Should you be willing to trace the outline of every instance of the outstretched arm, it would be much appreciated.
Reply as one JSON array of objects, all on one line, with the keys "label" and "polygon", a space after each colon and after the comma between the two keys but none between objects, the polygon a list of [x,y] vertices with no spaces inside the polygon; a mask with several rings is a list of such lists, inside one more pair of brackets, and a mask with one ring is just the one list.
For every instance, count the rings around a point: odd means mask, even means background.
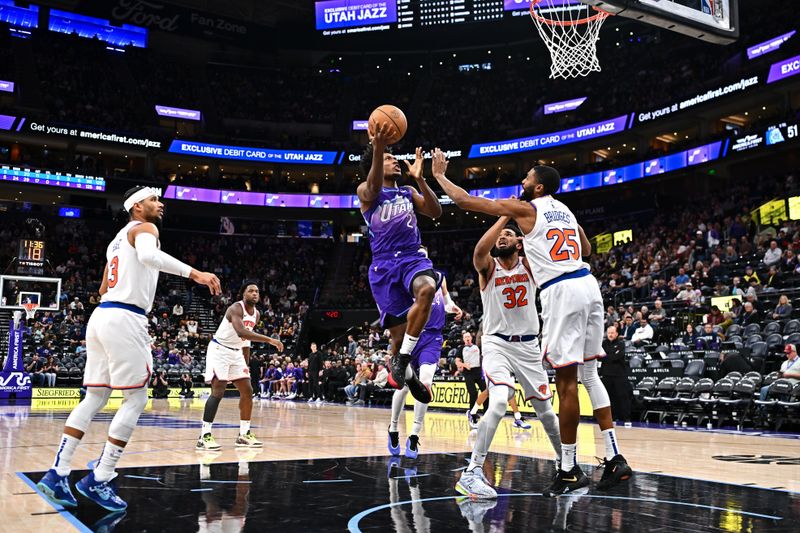
[{"label": "outstretched arm", "polygon": [[446,194],[463,210],[480,212],[497,216],[506,216],[517,219],[535,216],[535,211],[528,203],[517,200],[492,200],[470,195],[467,191],[450,181],[445,174],[448,162],[441,150],[436,148],[433,155],[433,175]]},{"label": "outstretched arm", "polygon": [[200,284],[208,286],[212,295],[220,295],[220,281],[214,273],[201,272],[184,263],[159,249],[158,244],[158,229],[153,223],[145,222],[133,227],[128,234],[128,241],[135,247],[139,261],[148,266],[163,272],[189,278]]},{"label": "outstretched arm", "polygon": [[413,165],[407,161],[405,161],[409,175],[413,177],[422,194],[419,194],[413,187],[409,187],[412,193],[412,200],[417,211],[433,219],[438,218],[442,213],[442,209],[438,197],[426,182],[423,175],[423,157],[421,147],[417,147],[415,161]]},{"label": "outstretched arm", "polygon": [[501,216],[495,223],[481,238],[474,249],[473,256],[473,265],[479,275],[479,279],[480,289],[484,288],[488,272],[493,266],[493,261],[491,255],[491,251],[495,244],[502,230],[508,223],[511,219],[507,216]]},{"label": "outstretched arm", "polygon": [[582,256],[587,257],[592,254],[592,246],[585,233],[582,227],[579,225],[578,227],[581,246]]},{"label": "outstretched arm", "polygon": [[442,278],[442,284],[441,289],[445,304],[445,312],[449,314],[456,314],[455,319],[460,320],[463,315],[463,311],[452,299],[449,292],[446,281],[446,278]]}]

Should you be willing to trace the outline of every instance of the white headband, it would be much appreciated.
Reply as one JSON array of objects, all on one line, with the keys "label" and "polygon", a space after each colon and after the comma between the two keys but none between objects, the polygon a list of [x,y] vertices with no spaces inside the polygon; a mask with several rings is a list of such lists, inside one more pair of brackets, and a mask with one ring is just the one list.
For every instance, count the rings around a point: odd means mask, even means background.
[{"label": "white headband", "polygon": [[162,190],[150,187],[146,187],[131,195],[128,199],[125,200],[123,205],[126,212],[128,212],[133,208],[134,204],[142,201],[153,196],[160,198],[162,195]]}]

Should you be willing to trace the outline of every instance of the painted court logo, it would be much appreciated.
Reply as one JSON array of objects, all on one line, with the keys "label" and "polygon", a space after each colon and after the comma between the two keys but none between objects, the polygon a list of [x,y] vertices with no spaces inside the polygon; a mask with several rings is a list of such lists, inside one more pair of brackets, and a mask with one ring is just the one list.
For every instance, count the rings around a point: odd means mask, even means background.
[{"label": "painted court logo", "polygon": [[721,456],[712,456],[713,459],[728,462],[732,462],[748,464],[766,464],[787,465],[800,466],[800,456],[755,455],[723,455]]}]

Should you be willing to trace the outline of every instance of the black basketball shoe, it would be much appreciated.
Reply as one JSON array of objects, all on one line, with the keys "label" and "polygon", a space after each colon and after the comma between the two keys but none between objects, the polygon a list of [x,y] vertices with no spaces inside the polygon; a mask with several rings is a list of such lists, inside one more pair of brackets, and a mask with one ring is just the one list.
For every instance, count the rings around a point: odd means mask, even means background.
[{"label": "black basketball shoe", "polygon": [[601,479],[597,484],[597,489],[602,490],[606,490],[620,483],[629,479],[633,474],[632,470],[622,455],[618,454],[609,460],[603,460],[600,466],[604,469]]},{"label": "black basketball shoe", "polygon": [[577,464],[568,472],[561,470],[555,475],[551,484],[543,492],[543,496],[548,497],[553,497],[569,493],[588,486],[590,482],[588,478]]},{"label": "black basketball shoe", "polygon": [[405,386],[406,382],[405,376],[406,370],[411,360],[411,355],[401,353],[393,356],[390,361],[390,372],[392,380],[395,384],[393,386],[399,390]]}]

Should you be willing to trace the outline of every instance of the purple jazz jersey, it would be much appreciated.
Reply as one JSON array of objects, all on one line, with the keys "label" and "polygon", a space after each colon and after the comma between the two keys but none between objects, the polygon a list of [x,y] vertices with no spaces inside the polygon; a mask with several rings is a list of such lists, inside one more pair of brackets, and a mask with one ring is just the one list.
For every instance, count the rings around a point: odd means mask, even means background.
[{"label": "purple jazz jersey", "polygon": [[362,214],[369,228],[370,243],[373,257],[369,272],[369,279],[372,292],[380,313],[381,325],[385,324],[386,315],[403,318],[413,303],[413,294],[411,284],[418,273],[434,269],[431,261],[419,250],[421,243],[411,192],[408,188],[382,188],[372,207]]},{"label": "purple jazz jersey", "polygon": [[444,300],[440,291],[438,290],[431,307],[431,314],[428,321],[425,326],[417,344],[412,352],[412,365],[417,371],[422,364],[438,364],[441,354],[441,350],[443,343],[443,338],[442,331],[445,325],[446,319],[446,314],[444,308]]}]

